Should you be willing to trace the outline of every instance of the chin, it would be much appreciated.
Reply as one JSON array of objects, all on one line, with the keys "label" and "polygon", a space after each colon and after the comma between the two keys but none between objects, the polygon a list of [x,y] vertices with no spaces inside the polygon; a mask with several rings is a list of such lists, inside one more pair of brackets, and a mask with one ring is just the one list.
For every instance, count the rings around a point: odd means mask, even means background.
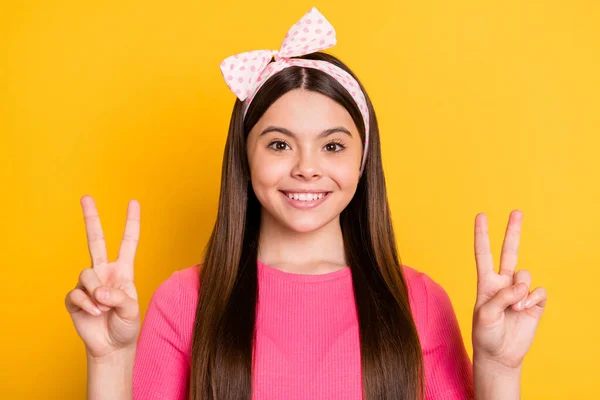
[{"label": "chin", "polygon": [[326,221],[317,220],[313,219],[308,219],[305,221],[301,221],[297,220],[291,221],[280,221],[284,226],[293,231],[300,233],[306,233],[318,230],[319,229],[326,225]]}]

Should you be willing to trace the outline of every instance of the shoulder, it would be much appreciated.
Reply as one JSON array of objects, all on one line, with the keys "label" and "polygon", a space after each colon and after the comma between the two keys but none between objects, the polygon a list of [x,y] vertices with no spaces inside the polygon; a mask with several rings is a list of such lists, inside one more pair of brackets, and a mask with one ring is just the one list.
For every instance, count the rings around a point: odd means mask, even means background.
[{"label": "shoulder", "polygon": [[182,347],[184,354],[190,346],[197,306],[199,281],[199,265],[194,265],[189,267],[173,271],[168,278],[162,281],[152,295],[143,322],[140,338],[143,344],[146,339],[154,344],[153,336],[170,337],[177,341]]},{"label": "shoulder", "polygon": [[446,291],[441,285],[426,274],[409,267],[403,265],[403,273],[408,286],[410,305],[422,348],[425,372],[426,390],[425,399],[474,399],[472,364],[466,350],[459,324],[450,299]]},{"label": "shoulder", "polygon": [[161,300],[182,301],[194,296],[194,293],[197,293],[199,285],[199,265],[193,265],[185,268],[172,271],[169,277],[161,282],[153,294],[153,300]]},{"label": "shoulder", "polygon": [[428,291],[428,287],[433,280],[425,273],[416,269],[406,265],[402,265],[402,272],[406,282],[408,290],[409,298],[412,307],[414,307],[414,311],[423,311],[426,306],[426,303]]},{"label": "shoulder", "polygon": [[[144,320],[144,324],[148,324],[152,321],[173,321],[172,326],[183,329],[182,337],[187,335],[188,325],[192,326],[195,315],[198,297],[199,277],[199,265],[194,265],[189,267],[172,271],[169,277],[161,282],[152,295],[150,301]],[[164,323],[159,324],[164,327]]]},{"label": "shoulder", "polygon": [[409,298],[412,304],[414,301],[414,306],[419,308],[425,306],[426,301],[437,298],[441,295],[447,295],[445,289],[436,281],[427,274],[423,272],[406,265],[402,265],[403,274],[408,287],[409,294]]},{"label": "shoulder", "polygon": [[197,299],[197,265],[173,271],[168,278],[162,281],[151,297],[150,303],[144,317],[137,343],[133,375],[133,399],[165,398],[176,399],[183,399],[185,395],[185,390],[191,364],[191,347]]},{"label": "shoulder", "polygon": [[197,291],[199,287],[199,278],[200,264],[196,264],[182,269],[177,270],[173,273],[179,280],[182,286],[182,290],[188,291],[189,290]]},{"label": "shoulder", "polygon": [[199,271],[200,265],[196,264],[185,268],[174,270],[169,277],[160,284],[153,296],[158,298],[156,300],[170,303],[180,318],[193,321],[195,314],[198,300],[199,282]]},{"label": "shoulder", "polygon": [[426,332],[431,325],[436,323],[436,318],[440,317],[449,316],[453,313],[452,304],[446,291],[438,282],[431,278],[428,274],[406,265],[402,265],[402,270],[408,289],[409,299],[410,305],[418,332],[423,340],[427,337]]}]

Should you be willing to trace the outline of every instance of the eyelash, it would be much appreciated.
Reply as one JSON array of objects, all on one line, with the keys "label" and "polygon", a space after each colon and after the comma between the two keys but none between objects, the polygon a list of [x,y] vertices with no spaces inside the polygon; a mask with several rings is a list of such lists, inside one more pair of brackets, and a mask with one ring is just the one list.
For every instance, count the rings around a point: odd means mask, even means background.
[{"label": "eyelash", "polygon": [[[336,151],[332,151],[332,153],[337,153],[343,151],[346,147],[344,143],[341,141],[336,139],[329,142],[324,146],[327,146],[333,144],[337,145],[342,148],[341,149]],[[276,152],[280,152],[284,150],[282,150],[273,148],[272,145],[278,143],[285,143],[287,146],[292,147],[285,140],[281,139],[277,139],[272,141],[267,146]]]}]

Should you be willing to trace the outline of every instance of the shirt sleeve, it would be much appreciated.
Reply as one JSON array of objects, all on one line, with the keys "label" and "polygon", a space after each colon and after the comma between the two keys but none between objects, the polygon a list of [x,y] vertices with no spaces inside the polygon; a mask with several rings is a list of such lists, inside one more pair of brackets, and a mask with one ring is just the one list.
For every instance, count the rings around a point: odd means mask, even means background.
[{"label": "shirt sleeve", "polygon": [[185,348],[183,345],[181,329],[181,280],[176,271],[157,288],[150,301],[141,329],[137,344],[133,374],[133,400],[159,399],[168,400],[186,400],[188,387],[189,366]]},{"label": "shirt sleeve", "polygon": [[474,392],[472,364],[465,347],[457,319],[450,299],[444,288],[425,274],[421,274],[423,280],[426,297],[426,326],[424,343],[422,344],[425,370],[425,400],[457,400],[474,399]]}]

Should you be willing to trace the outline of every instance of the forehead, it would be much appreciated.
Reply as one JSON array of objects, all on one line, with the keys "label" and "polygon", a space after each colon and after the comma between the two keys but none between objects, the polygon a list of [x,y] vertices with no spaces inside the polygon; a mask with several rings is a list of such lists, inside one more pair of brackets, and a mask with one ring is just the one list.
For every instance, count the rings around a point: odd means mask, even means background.
[{"label": "forehead", "polygon": [[337,126],[341,126],[345,127],[353,133],[357,132],[357,128],[352,118],[349,113],[344,107],[325,95],[312,91],[301,89],[296,89],[286,93],[272,104],[263,115],[252,130],[259,130],[270,125],[284,127],[299,134],[306,134],[319,133],[324,130]]}]

